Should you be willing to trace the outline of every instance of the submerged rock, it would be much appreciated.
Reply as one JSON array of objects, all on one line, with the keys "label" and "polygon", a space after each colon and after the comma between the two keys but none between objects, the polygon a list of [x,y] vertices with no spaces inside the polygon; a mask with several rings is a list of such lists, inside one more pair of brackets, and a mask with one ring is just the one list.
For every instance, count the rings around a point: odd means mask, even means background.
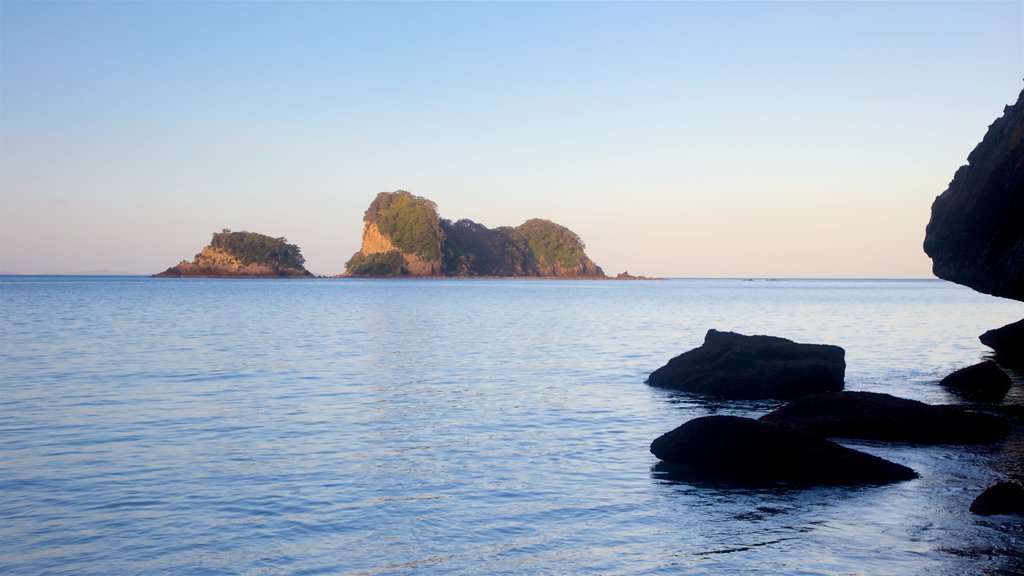
[{"label": "submerged rock", "polygon": [[917,478],[917,474],[909,468],[875,456],[844,447],[823,438],[771,423],[733,416],[706,416],[689,421],[653,441],[649,450],[658,458],[676,465],[676,474],[693,479],[704,478],[730,482],[776,483],[783,482],[810,485],[880,484]]},{"label": "submerged rock", "polygon": [[945,377],[939,384],[950,389],[969,400],[983,402],[999,402],[1010,388],[1012,383],[1008,375],[993,362],[985,361],[980,363],[957,370]]},{"label": "submerged rock", "polygon": [[973,413],[955,406],[935,406],[886,394],[867,392],[837,392],[810,396],[798,399],[762,417],[762,422],[779,424],[801,431],[826,437],[875,440],[924,444],[970,444],[995,442],[1007,434],[1011,426],[1006,420],[993,415]]},{"label": "submerged rock", "polygon": [[703,345],[673,358],[664,366],[654,371],[647,380],[647,384],[732,399],[761,399],[770,398],[789,399],[820,392],[841,390],[844,385],[845,351],[837,346],[817,344],[803,344],[772,336],[749,336],[711,329],[707,333]]},{"label": "submerged rock", "polygon": [[973,501],[970,507],[970,511],[975,514],[982,515],[1013,514],[1018,515],[1024,515],[1024,487],[1012,482],[1002,481],[989,487]]},{"label": "submerged rock", "polygon": [[1024,368],[1024,320],[1001,327],[987,331],[979,337],[981,342],[995,351],[997,360],[1008,367],[1019,368]]},{"label": "submerged rock", "polygon": [[968,164],[958,169],[948,187],[933,203],[923,249],[933,259],[933,271],[938,277],[968,286],[980,292],[1024,301],[1024,178],[1024,90],[1016,104],[1005,108],[1003,116],[993,122],[983,139],[968,156]]}]

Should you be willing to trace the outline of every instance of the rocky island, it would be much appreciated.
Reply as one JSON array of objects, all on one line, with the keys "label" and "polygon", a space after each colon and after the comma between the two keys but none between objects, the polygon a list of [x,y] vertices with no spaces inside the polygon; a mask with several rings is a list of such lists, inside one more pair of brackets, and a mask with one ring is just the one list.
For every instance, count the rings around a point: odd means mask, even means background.
[{"label": "rocky island", "polygon": [[225,229],[212,235],[211,242],[198,253],[191,262],[185,260],[153,277],[174,277],[255,278],[310,278],[314,276],[304,268],[304,259],[298,246],[288,243],[285,238],[275,238],[261,234],[247,231],[235,232]]},{"label": "rocky island", "polygon": [[384,277],[542,277],[565,278],[606,278],[604,271],[585,254],[585,245],[577,234],[565,227],[547,220],[531,219],[516,227],[505,226],[492,229],[468,219],[453,221],[440,218],[435,202],[404,191],[379,193],[364,214],[364,229],[361,247],[346,264],[343,276]]}]

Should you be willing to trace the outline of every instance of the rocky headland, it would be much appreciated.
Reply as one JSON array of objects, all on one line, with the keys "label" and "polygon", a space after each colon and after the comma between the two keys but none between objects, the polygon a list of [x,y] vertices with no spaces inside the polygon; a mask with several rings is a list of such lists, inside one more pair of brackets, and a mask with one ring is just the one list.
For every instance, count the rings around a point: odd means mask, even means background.
[{"label": "rocky headland", "polygon": [[924,251],[932,258],[934,275],[970,287],[980,292],[1024,301],[1024,90],[1016,103],[1005,108],[1003,116],[993,122],[982,140],[967,157],[968,163],[958,169],[948,187],[934,200],[924,242]]},{"label": "rocky headland", "polygon": [[304,268],[304,259],[298,246],[288,243],[285,238],[275,238],[261,234],[247,231],[235,232],[225,229],[212,235],[211,242],[196,255],[192,261],[183,261],[154,276],[164,278],[196,277],[217,278],[310,278],[314,276]]},{"label": "rocky headland", "polygon": [[[1015,104],[1005,107],[1003,115],[992,123],[982,140],[968,156],[968,163],[957,170],[947,189],[936,198],[933,204],[924,242],[924,250],[932,259],[935,276],[964,285],[983,293],[1024,301],[1024,90]],[[996,350],[996,360],[1006,366],[1024,366],[1024,320],[981,335],[981,341]]]},{"label": "rocky headland", "polygon": [[365,212],[362,245],[346,264],[343,276],[389,277],[539,277],[562,278],[606,278],[604,271],[585,254],[585,245],[577,234],[565,227],[547,220],[531,219],[516,227],[500,227],[492,229],[467,219],[453,221],[440,218],[435,202],[404,191],[379,193]]},{"label": "rocky headland", "polygon": [[[1002,116],[991,124],[982,140],[968,155],[968,163],[958,169],[948,187],[934,201],[924,240],[924,251],[932,258],[934,275],[987,294],[1024,301],[1024,91],[1021,91],[1015,104],[1005,107]],[[982,343],[994,350],[995,364],[983,364],[953,373],[943,383],[961,392],[966,388],[969,393],[991,402],[998,401],[1006,387],[1006,379],[999,376],[993,369],[1024,370],[1024,319],[986,332],[979,337]],[[994,466],[1007,472],[1017,482],[1024,482],[1024,458],[1017,447],[1024,444],[1024,424],[1018,414],[1010,439],[1004,443],[1004,458]],[[1000,500],[999,495],[1016,494],[1018,504],[1004,508],[1013,513],[1024,513],[1021,485],[1003,482],[994,493],[987,491],[971,509],[978,513],[991,513],[990,499]]]}]

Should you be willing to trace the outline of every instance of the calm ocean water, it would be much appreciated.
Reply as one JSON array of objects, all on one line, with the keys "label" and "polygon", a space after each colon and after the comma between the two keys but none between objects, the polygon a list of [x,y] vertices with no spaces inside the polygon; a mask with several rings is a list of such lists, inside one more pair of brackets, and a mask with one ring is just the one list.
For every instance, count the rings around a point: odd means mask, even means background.
[{"label": "calm ocean water", "polygon": [[[0,289],[0,574],[262,574],[997,574],[1024,571],[1024,520],[969,515],[970,500],[997,478],[1000,447],[922,447],[865,443],[849,444],[911,466],[922,478],[885,487],[750,490],[672,483],[654,471],[649,441],[690,418],[711,413],[761,414],[775,404],[708,401],[648,387],[644,377],[671,357],[700,344],[709,327],[841,345],[847,350],[847,389],[888,392],[933,403],[958,402],[936,385],[951,370],[979,361],[987,352],[976,335],[1024,317],[1023,306],[939,281],[804,281],[677,280],[650,282],[471,280],[158,280],[143,278],[2,277]],[[1006,401],[1024,403],[1020,381]]]}]

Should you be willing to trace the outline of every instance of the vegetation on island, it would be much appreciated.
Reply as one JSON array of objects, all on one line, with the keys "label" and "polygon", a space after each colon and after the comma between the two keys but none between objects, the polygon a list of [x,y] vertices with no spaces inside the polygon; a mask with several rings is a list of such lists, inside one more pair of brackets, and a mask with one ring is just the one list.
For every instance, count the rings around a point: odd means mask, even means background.
[{"label": "vegetation on island", "polygon": [[512,230],[513,236],[527,244],[530,254],[539,266],[557,266],[567,269],[578,267],[589,261],[585,253],[585,245],[578,235],[565,227],[544,219],[534,218],[527,221]]},{"label": "vegetation on island", "polygon": [[234,232],[229,229],[225,229],[218,233],[213,233],[210,245],[213,249],[227,253],[236,257],[243,265],[262,264],[277,269],[284,269],[291,268],[302,269],[305,261],[298,246],[290,243],[283,237],[275,238],[257,233],[244,231]]},{"label": "vegetation on island", "polygon": [[531,219],[516,227],[505,226],[492,229],[468,219],[453,221],[439,218],[434,202],[405,191],[379,193],[365,213],[364,222],[374,225],[382,238],[376,236],[372,227],[367,227],[362,248],[346,264],[346,274],[350,276],[417,276],[430,275],[453,276],[514,276],[604,277],[604,272],[586,256],[584,244],[578,235],[565,227],[547,220]]},{"label": "vegetation on island", "polygon": [[435,261],[440,259],[445,236],[440,223],[435,203],[405,191],[399,191],[392,193],[379,193],[365,213],[363,221],[375,224],[380,232],[389,239],[402,252],[415,255],[424,261]]},{"label": "vegetation on island", "polygon": [[514,238],[510,227],[503,227],[492,229],[468,219],[462,219],[453,223],[449,220],[442,220],[442,226],[446,234],[445,252],[443,264],[447,275],[454,276],[517,276],[526,275],[527,245],[522,241]]},{"label": "vegetation on island", "polygon": [[305,260],[298,245],[291,244],[283,237],[276,238],[248,231],[234,232],[228,229],[212,234],[211,242],[198,253],[191,262],[184,261],[154,276],[157,277],[214,277],[235,278],[312,277],[304,267]]},{"label": "vegetation on island", "polygon": [[408,274],[402,253],[396,250],[366,255],[360,252],[355,253],[345,265],[348,274],[354,276],[399,276]]}]

